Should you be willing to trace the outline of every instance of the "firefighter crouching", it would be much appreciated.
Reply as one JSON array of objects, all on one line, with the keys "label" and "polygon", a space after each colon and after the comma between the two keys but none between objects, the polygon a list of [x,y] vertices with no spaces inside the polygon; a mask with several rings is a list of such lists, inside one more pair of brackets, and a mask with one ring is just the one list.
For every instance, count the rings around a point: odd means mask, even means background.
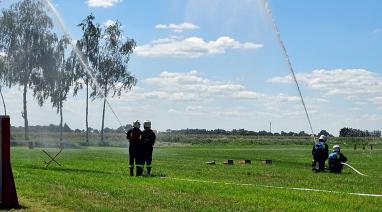
[{"label": "firefighter crouching", "polygon": [[143,172],[143,168],[142,149],[142,132],[140,129],[140,123],[137,119],[137,121],[133,123],[133,128],[128,131],[126,137],[129,141],[130,145],[129,146],[129,161],[130,175],[134,177],[134,163],[135,161],[136,169],[136,176],[141,176]]},{"label": "firefighter crouching", "polygon": [[143,164],[145,164],[146,162],[147,175],[151,175],[151,166],[152,158],[153,146],[155,142],[156,138],[156,136],[154,132],[152,131],[151,126],[151,121],[148,120],[144,122],[144,131],[142,132],[143,150],[143,160],[144,158]]},{"label": "firefighter crouching", "polygon": [[338,173],[342,173],[343,165],[342,163],[344,163],[348,160],[347,159],[340,151],[340,146],[338,145],[334,145],[333,147],[333,151],[329,156],[329,168],[330,172]]},{"label": "firefighter crouching", "polygon": [[327,160],[329,152],[328,147],[329,146],[325,143],[327,139],[325,135],[321,135],[318,141],[316,141],[312,149],[313,162],[312,165],[312,170],[317,172],[326,170],[325,169],[325,161]]}]

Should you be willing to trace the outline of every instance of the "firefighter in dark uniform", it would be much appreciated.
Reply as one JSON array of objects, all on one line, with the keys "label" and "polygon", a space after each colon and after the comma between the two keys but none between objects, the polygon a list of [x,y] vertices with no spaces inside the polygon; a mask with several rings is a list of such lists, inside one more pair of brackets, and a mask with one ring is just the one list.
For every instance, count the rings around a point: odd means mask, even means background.
[{"label": "firefighter in dark uniform", "polygon": [[134,163],[135,161],[136,171],[136,176],[141,176],[143,172],[143,168],[142,149],[142,132],[140,129],[140,123],[137,119],[137,121],[133,123],[133,128],[129,130],[126,134],[127,135],[126,137],[129,141],[130,145],[129,146],[129,161],[130,175],[134,177]]},{"label": "firefighter in dark uniform", "polygon": [[340,151],[340,146],[338,145],[334,145],[333,147],[333,151],[329,156],[329,161],[328,159],[329,164],[329,168],[330,172],[338,173],[342,173],[343,165],[342,163],[344,163],[348,160],[347,159]]},{"label": "firefighter in dark uniform", "polygon": [[148,120],[144,122],[144,131],[142,132],[143,150],[143,154],[144,160],[143,164],[145,164],[146,162],[147,175],[151,175],[151,166],[152,158],[153,146],[155,142],[156,138],[156,136],[152,129],[151,128],[151,121]]},{"label": "firefighter in dark uniform", "polygon": [[328,147],[328,146],[325,142],[327,141],[327,137],[325,135],[321,135],[318,141],[316,141],[312,149],[313,162],[312,165],[312,170],[317,172],[326,170],[325,169],[325,161],[327,160],[329,152]]}]

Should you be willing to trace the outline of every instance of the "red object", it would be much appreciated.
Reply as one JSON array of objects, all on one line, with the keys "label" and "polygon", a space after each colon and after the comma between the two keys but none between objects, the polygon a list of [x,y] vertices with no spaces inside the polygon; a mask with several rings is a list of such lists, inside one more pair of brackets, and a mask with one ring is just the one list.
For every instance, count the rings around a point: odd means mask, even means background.
[{"label": "red object", "polygon": [[19,205],[13,176],[11,167],[10,158],[10,120],[9,116],[0,116],[0,128],[1,136],[0,134],[1,154],[0,152],[1,160],[1,167],[0,171],[1,177],[0,175],[1,180],[0,184],[1,192],[0,197],[1,207],[16,207]]}]

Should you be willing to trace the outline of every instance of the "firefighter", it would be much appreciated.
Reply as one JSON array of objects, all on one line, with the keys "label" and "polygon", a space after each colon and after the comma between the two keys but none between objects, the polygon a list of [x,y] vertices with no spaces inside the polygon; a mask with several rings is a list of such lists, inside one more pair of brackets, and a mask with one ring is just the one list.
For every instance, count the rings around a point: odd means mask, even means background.
[{"label": "firefighter", "polygon": [[144,123],[144,131],[142,132],[143,150],[143,154],[144,160],[143,164],[145,164],[146,162],[147,175],[151,175],[151,166],[152,158],[153,146],[155,142],[156,138],[156,136],[152,129],[151,128],[151,121],[147,120]]},{"label": "firefighter", "polygon": [[142,136],[142,132],[140,129],[140,123],[138,120],[133,123],[133,128],[129,130],[126,134],[127,135],[126,137],[129,141],[130,145],[129,146],[129,161],[130,175],[134,177],[134,163],[135,161],[136,171],[136,176],[141,176],[143,172],[142,153],[142,139],[141,141]]},{"label": "firefighter", "polygon": [[325,161],[327,160],[329,152],[328,150],[328,146],[325,142],[327,141],[327,137],[325,135],[321,135],[318,141],[316,141],[312,149],[313,162],[312,165],[312,170],[317,172],[326,170],[325,169]]},{"label": "firefighter", "polygon": [[347,159],[340,151],[340,146],[338,145],[334,145],[333,147],[333,151],[329,156],[329,161],[328,159],[329,164],[329,168],[330,172],[338,173],[342,173],[343,165],[342,163],[344,163],[348,160]]}]

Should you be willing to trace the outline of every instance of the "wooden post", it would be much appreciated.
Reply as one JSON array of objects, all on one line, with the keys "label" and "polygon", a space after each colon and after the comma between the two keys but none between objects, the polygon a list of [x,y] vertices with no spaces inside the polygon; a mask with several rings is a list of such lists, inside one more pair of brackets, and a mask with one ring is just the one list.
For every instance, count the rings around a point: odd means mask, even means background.
[{"label": "wooden post", "polygon": [[0,149],[1,147],[0,156],[1,159],[0,164],[0,198],[1,206],[7,208],[12,208],[18,206],[18,200],[13,176],[11,167],[10,158],[10,120],[9,116],[0,116]]},{"label": "wooden post", "polygon": [[354,150],[358,149],[357,148],[355,143],[354,146]]}]

